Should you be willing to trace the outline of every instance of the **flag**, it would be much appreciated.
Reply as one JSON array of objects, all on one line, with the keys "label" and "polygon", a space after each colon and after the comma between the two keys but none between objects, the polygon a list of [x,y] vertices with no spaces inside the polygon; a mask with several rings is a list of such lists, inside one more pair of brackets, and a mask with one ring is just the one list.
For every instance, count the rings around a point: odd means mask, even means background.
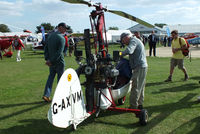
[{"label": "flag", "polygon": [[42,38],[43,41],[45,41],[45,30],[43,26],[41,26]]},{"label": "flag", "polygon": [[170,31],[169,27],[166,27],[166,31],[169,38],[170,35]]}]

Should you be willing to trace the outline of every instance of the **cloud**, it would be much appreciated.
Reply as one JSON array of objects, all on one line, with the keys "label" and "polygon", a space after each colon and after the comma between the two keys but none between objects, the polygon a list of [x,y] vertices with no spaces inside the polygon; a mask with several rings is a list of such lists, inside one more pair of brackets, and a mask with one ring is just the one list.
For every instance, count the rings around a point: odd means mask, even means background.
[{"label": "cloud", "polygon": [[[85,28],[90,28],[89,17],[90,12],[95,8],[93,7],[89,7],[83,4],[72,4],[58,0],[8,0],[0,0],[0,15],[1,21],[7,22],[9,24],[22,26],[27,27],[32,26],[34,30],[36,26],[44,22],[48,22],[55,26],[61,21],[65,22],[71,26],[75,31],[82,30]],[[200,11],[200,0],[178,0],[174,1],[166,0],[136,0],[138,1],[128,0],[123,1],[121,0],[91,0],[94,2],[101,2],[104,7],[107,6],[108,9],[114,10],[118,10],[123,11],[141,19],[152,24],[156,23],[177,24],[185,24],[200,23],[199,13]],[[132,26],[137,23],[110,13],[105,13],[106,19],[106,26],[118,26],[121,30],[121,28],[125,29]]]},{"label": "cloud", "polygon": [[0,15],[3,16],[10,16],[8,15],[15,16],[22,16],[23,14],[23,6],[24,2],[23,1],[11,2],[4,1],[0,1]]},{"label": "cloud", "polygon": [[[200,8],[200,7],[194,5],[192,6],[180,6],[174,5],[174,6],[162,8],[163,9],[158,10],[153,13],[144,15],[143,18],[147,18],[153,22],[156,23],[160,23],[157,21],[163,22],[169,24],[191,24],[200,23],[200,18],[196,16],[199,16]],[[190,4],[189,2],[188,4]]]}]

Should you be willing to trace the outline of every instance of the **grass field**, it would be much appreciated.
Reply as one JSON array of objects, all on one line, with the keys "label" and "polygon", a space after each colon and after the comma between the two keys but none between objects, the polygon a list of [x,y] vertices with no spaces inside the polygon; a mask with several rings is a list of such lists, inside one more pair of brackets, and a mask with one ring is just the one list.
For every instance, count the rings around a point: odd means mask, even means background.
[{"label": "grass field", "polygon": [[[174,73],[173,82],[171,83],[167,83],[163,82],[167,77],[169,73],[169,62],[170,58],[148,57],[148,72],[146,84],[144,107],[149,111],[149,123],[145,126],[139,126],[138,120],[133,113],[124,113],[105,111],[100,112],[99,118],[91,117],[78,126],[77,130],[73,131],[72,127],[64,129],[56,128],[49,123],[47,119],[47,112],[51,104],[44,103],[41,98],[43,94],[48,74],[48,68],[44,63],[43,53],[41,52],[34,53],[30,51],[22,51],[22,62],[17,63],[15,59],[15,52],[13,58],[5,58],[0,61],[0,134],[77,134],[142,134],[146,133],[151,134],[198,134],[200,129],[200,104],[196,100],[197,96],[200,96],[200,85],[198,82],[200,79],[200,59],[192,59],[191,63],[187,58],[185,61],[185,65],[188,71],[190,78],[187,82],[183,81],[184,76],[182,72],[176,68]],[[66,64],[66,68],[77,68],[78,66],[75,61],[75,57],[65,57]],[[115,46],[110,50],[119,49],[119,46]],[[128,107],[128,101],[121,107]],[[56,79],[54,85],[54,90],[56,86]]]}]

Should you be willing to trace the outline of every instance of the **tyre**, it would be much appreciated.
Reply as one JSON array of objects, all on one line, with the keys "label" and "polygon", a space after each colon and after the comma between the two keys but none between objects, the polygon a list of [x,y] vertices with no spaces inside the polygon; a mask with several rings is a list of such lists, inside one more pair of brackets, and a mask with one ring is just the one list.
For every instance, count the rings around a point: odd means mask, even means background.
[{"label": "tyre", "polygon": [[148,113],[146,109],[142,109],[140,114],[139,117],[139,121],[142,126],[146,125],[148,121]]},{"label": "tyre", "polygon": [[118,100],[118,105],[123,105],[125,103],[125,99],[126,97],[125,96],[119,99]]}]

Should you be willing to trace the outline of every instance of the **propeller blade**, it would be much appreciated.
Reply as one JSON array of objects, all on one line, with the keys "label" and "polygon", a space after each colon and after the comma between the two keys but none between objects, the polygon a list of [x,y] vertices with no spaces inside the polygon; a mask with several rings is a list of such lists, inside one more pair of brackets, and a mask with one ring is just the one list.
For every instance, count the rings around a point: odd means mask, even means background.
[{"label": "propeller blade", "polygon": [[151,28],[155,27],[155,26],[144,21],[129,14],[122,11],[112,10],[107,10],[107,11],[115,14],[126,18],[134,21],[138,23],[148,27]]},{"label": "propeller blade", "polygon": [[60,0],[62,1],[74,4],[83,4],[90,5],[90,3],[86,1],[82,0]]}]

